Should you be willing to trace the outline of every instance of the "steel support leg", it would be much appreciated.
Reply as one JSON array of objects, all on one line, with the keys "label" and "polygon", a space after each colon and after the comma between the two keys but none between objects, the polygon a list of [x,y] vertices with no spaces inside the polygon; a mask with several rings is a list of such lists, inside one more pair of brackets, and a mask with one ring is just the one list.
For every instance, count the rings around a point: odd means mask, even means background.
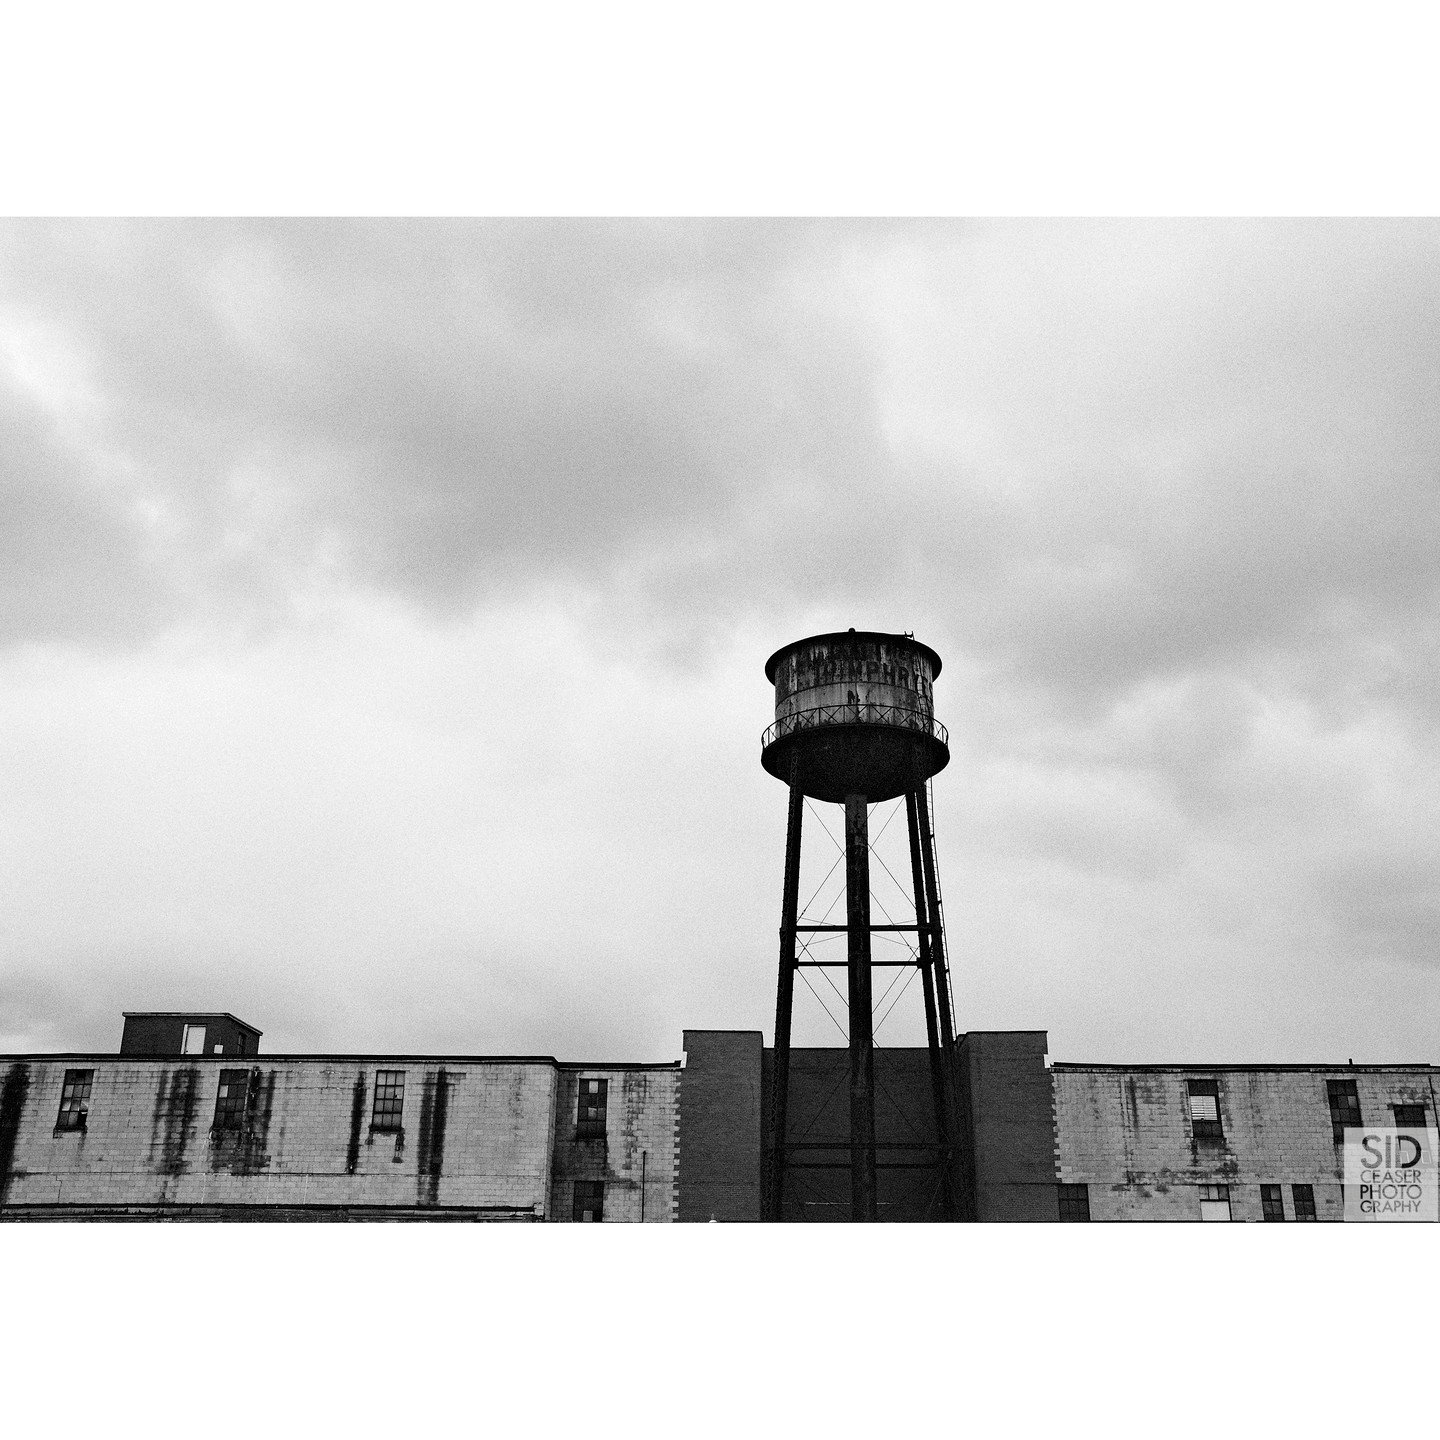
[{"label": "steel support leg", "polygon": [[780,941],[780,952],[771,1082],[769,1175],[766,1190],[766,1219],[776,1222],[782,1219],[783,1205],[789,1066],[796,951],[796,931],[804,796],[797,782],[798,755],[792,758]]},{"label": "steel support leg", "polygon": [[876,1221],[877,1217],[874,1109],[873,1025],[872,1007],[868,821],[866,796],[857,794],[846,796],[846,878],[848,949],[848,1015],[849,1027],[852,1221]]},{"label": "steel support leg", "polygon": [[949,974],[945,956],[943,925],[940,907],[933,830],[926,787],[922,784],[914,790],[928,917],[928,924],[941,1044],[944,1055],[945,1100],[951,1125],[952,1145],[952,1156],[961,1163],[952,1167],[952,1183],[959,1183],[961,1193],[954,1196],[958,1210],[963,1196],[965,1214],[973,1219],[974,1199],[969,1148],[972,1142],[968,1112],[962,1111],[955,1070],[960,1060],[957,1051]]},{"label": "steel support leg", "polygon": [[953,1051],[955,1034],[948,971],[946,964],[934,850],[934,840],[925,788],[921,785],[914,793],[919,829],[931,943],[931,951],[935,974],[941,1040],[947,1055]]},{"label": "steel support leg", "polygon": [[921,971],[937,1141],[940,1148],[940,1200],[942,1217],[947,1220],[956,1220],[952,1169],[954,1141],[947,1100],[947,1061],[941,1047],[937,1013],[933,949],[930,938],[921,852],[919,817],[915,794],[911,792],[905,796],[920,967]]}]

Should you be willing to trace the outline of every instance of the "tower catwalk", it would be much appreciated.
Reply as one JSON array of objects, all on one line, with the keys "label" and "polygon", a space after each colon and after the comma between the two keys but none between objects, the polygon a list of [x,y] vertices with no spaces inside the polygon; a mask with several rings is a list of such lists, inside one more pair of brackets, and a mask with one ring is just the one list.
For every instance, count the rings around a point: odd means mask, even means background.
[{"label": "tower catwalk", "polygon": [[[939,656],[910,636],[851,631],[811,637],[782,648],[767,662],[766,675],[775,684],[776,720],[762,739],[762,765],[789,786],[789,795],[766,1180],[766,1218],[782,1219],[791,1172],[834,1167],[812,1155],[837,1148],[791,1136],[791,1037],[795,976],[798,969],[844,965],[847,972],[850,1218],[859,1222],[879,1219],[877,1171],[916,1167],[912,1161],[884,1159],[879,1151],[927,1152],[937,1176],[936,1203],[941,1218],[957,1218],[954,1164],[956,1100],[953,1078],[954,1030],[927,783],[950,759],[945,729],[934,720],[932,685],[941,668]],[[932,1143],[876,1144],[873,974],[876,965],[917,965],[922,979],[935,1139]],[[802,924],[798,901],[803,818],[806,798],[844,806],[846,924]],[[871,922],[869,806],[903,796],[906,809],[915,922],[909,925]],[[844,962],[801,958],[801,937],[816,932],[845,932],[847,942]],[[878,931],[913,933],[916,950],[906,961],[874,961],[871,938]]]}]

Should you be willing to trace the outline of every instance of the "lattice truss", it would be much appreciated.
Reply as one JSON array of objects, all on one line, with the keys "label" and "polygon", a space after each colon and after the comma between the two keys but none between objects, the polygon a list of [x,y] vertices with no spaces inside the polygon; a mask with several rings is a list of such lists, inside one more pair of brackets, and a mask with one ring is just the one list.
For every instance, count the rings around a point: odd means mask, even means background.
[{"label": "lattice truss", "polygon": [[[796,1006],[793,1045],[831,1045],[848,1040],[845,976],[847,937],[843,928],[825,933],[801,931],[797,938],[799,991],[808,991],[809,1004]],[[919,977],[917,936],[914,931],[874,930],[871,939],[872,966],[876,972],[872,1010],[876,1045],[922,1046],[927,1042],[923,1011],[920,1004],[900,1005]],[[845,924],[846,908],[843,808],[805,800],[805,847],[802,853],[800,924]],[[870,846],[870,893],[872,925],[915,925],[916,919],[904,797],[868,807]]]}]

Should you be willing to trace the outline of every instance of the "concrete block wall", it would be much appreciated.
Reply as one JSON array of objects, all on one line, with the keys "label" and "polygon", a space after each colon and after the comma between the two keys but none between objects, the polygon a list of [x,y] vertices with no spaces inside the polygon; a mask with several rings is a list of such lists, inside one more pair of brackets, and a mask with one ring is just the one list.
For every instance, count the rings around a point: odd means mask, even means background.
[{"label": "concrete block wall", "polygon": [[[27,1207],[348,1206],[435,1211],[460,1208],[513,1218],[546,1218],[549,1192],[557,1070],[552,1061],[460,1059],[262,1057],[243,1067],[224,1057],[163,1060],[74,1055],[0,1060],[0,1085],[11,1113],[0,1121],[0,1214]],[[250,1071],[250,1104],[243,1132],[212,1132],[221,1069]],[[407,1076],[400,1133],[371,1131],[375,1070],[403,1070]],[[58,1131],[54,1128],[66,1069],[94,1070],[85,1131]]]},{"label": "concrete block wall", "polygon": [[[1092,1220],[1199,1220],[1201,1184],[1229,1185],[1232,1220],[1262,1221],[1261,1184],[1281,1183],[1287,1220],[1294,1220],[1292,1184],[1313,1185],[1318,1221],[1343,1219],[1343,1154],[1333,1142],[1326,1081],[1330,1079],[1355,1080],[1364,1124],[1393,1124],[1394,1104],[1424,1104],[1432,1117],[1440,1070],[1431,1066],[1122,1067],[1055,1064],[1051,1070],[1055,1107],[1055,1157],[1060,1182],[1088,1184]],[[1217,1081],[1223,1143],[1196,1141],[1189,1123],[1187,1079]]]},{"label": "concrete block wall", "polygon": [[[677,1155],[680,1073],[679,1064],[623,1067],[587,1067],[564,1064],[557,1067],[552,1117],[553,1161],[550,1189],[550,1219],[571,1221],[576,1182],[599,1181],[604,1183],[603,1212],[604,1223],[669,1223],[676,1218],[677,1186]],[[584,1078],[607,1080],[606,1138],[579,1140],[576,1134],[580,1083]]]},{"label": "concrete block wall", "polygon": [[683,1222],[733,1221],[754,1222],[761,1219],[762,1149],[762,1036],[760,1031],[722,1031],[686,1030],[682,1036],[686,1060],[679,1117],[679,1219]]},{"label": "concrete block wall", "polygon": [[[956,1064],[968,1077],[957,1098],[973,1107],[956,1139],[965,1156],[964,1175],[974,1179],[980,1217],[989,1220],[1056,1220],[1053,1116],[1044,1031],[965,1036]],[[680,1154],[680,1219],[688,1221],[757,1221],[762,1216],[763,1166],[768,1144],[771,1051],[763,1049],[759,1031],[686,1031]],[[807,1148],[794,1153],[784,1192],[785,1221],[850,1220],[848,1051],[841,1048],[798,1048],[791,1051],[787,1135]],[[922,1048],[876,1049],[876,1139],[889,1166],[876,1175],[880,1219],[917,1222],[937,1217],[940,1177],[934,1169],[935,1112],[929,1053]]]},{"label": "concrete block wall", "polygon": [[1052,1088],[1045,1062],[1048,1035],[1043,1031],[990,1032],[972,1031],[961,1036],[957,1044],[957,1067],[965,1133],[972,1214],[977,1221],[1045,1222],[1058,1220]]}]

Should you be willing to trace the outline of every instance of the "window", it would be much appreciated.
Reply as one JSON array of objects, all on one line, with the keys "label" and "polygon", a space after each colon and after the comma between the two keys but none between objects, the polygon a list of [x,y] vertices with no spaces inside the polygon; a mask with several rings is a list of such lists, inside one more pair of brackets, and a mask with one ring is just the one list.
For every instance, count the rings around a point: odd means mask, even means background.
[{"label": "window", "polygon": [[65,1072],[60,1106],[54,1129],[58,1131],[85,1131],[94,1071],[70,1069]]},{"label": "window", "polygon": [[600,1181],[575,1181],[572,1220],[578,1222],[603,1222],[603,1205],[604,1183]]},{"label": "window", "polygon": [[582,1079],[579,1084],[576,1139],[604,1139],[606,1132],[607,1092],[608,1083],[605,1079]]},{"label": "window", "polygon": [[1262,1184],[1261,1191],[1263,1217],[1264,1221],[1282,1221],[1286,1219],[1284,1208],[1282,1186],[1278,1184]]},{"label": "window", "polygon": [[1229,1189],[1228,1185],[1200,1185],[1200,1204],[1202,1221],[1231,1221]]},{"label": "window", "polygon": [[1427,1115],[1426,1108],[1423,1104],[1397,1104],[1393,1105],[1395,1126],[1401,1128],[1425,1129],[1427,1125]]},{"label": "window", "polygon": [[392,1132],[402,1129],[402,1121],[405,1075],[404,1071],[381,1070],[376,1072],[374,1101],[370,1128],[375,1131]]},{"label": "window", "polygon": [[1331,1114],[1333,1142],[1338,1145],[1343,1143],[1345,1127],[1359,1127],[1363,1124],[1355,1080],[1327,1080],[1327,1091]]},{"label": "window", "polygon": [[1087,1222],[1091,1219],[1087,1184],[1060,1184],[1058,1188],[1059,1196],[1059,1220],[1064,1221]]},{"label": "window", "polygon": [[243,1129],[249,1074],[245,1069],[226,1069],[221,1071],[213,1127],[217,1132]]},{"label": "window", "polygon": [[1194,1140],[1221,1141],[1223,1137],[1218,1106],[1218,1082],[1211,1080],[1187,1080],[1189,1110]]},{"label": "window", "polygon": [[192,1025],[186,1024],[183,1030],[182,1053],[188,1055],[203,1055],[205,1051],[206,1026],[201,1025]]},{"label": "window", "polygon": [[223,1044],[219,1043],[215,1043],[212,1047],[212,1054],[222,1054],[224,1049]]},{"label": "window", "polygon": [[1295,1184],[1291,1186],[1294,1208],[1294,1217],[1296,1221],[1313,1221],[1317,1220],[1313,1184]]}]

